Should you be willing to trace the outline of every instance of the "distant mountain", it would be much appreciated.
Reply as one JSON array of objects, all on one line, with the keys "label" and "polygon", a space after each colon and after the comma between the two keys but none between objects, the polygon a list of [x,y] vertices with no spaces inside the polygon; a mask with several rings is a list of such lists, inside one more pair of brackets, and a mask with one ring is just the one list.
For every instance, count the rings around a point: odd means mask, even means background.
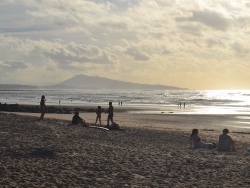
[{"label": "distant mountain", "polygon": [[0,89],[3,90],[11,90],[26,89],[37,89],[39,88],[35,86],[25,85],[11,84],[0,84]]},{"label": "distant mountain", "polygon": [[49,87],[54,88],[76,88],[95,89],[157,89],[176,90],[186,90],[186,88],[180,88],[172,86],[159,85],[155,85],[143,84],[127,82],[114,80],[96,76],[97,77],[91,76],[82,75],[78,75],[55,85]]}]

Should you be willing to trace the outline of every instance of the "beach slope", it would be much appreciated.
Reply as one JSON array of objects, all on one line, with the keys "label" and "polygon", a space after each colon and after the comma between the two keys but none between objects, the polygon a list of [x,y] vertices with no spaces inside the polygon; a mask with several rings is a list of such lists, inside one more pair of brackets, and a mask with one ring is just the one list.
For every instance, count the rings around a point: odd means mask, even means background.
[{"label": "beach slope", "polygon": [[[0,150],[1,156],[0,171],[1,175],[0,178],[1,186],[12,187],[249,187],[250,181],[250,173],[249,154],[243,151],[228,153],[219,152],[215,150],[195,149],[189,149],[188,144],[189,136],[188,132],[168,130],[158,130],[138,126],[134,127],[123,125],[124,130],[118,131],[107,131],[77,126],[67,126],[69,121],[49,118],[39,122],[36,117],[5,113],[0,113],[1,124],[0,127],[0,137],[1,145]],[[242,142],[240,146],[245,147],[247,143]],[[131,123],[134,119],[129,119]]]}]

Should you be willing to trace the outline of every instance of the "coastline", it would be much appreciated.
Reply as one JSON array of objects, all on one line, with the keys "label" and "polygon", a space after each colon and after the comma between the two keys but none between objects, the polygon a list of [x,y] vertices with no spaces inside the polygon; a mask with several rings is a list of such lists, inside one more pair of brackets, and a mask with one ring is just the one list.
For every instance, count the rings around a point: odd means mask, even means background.
[{"label": "coastline", "polygon": [[[165,131],[174,131],[181,132],[189,134],[194,127],[200,130],[200,134],[206,137],[210,137],[215,140],[221,133],[224,128],[228,128],[236,141],[250,143],[250,115],[226,114],[190,114],[160,113],[154,114],[150,113],[146,113],[143,109],[134,107],[133,109],[126,107],[116,107],[114,114],[114,121],[122,127],[139,128],[156,130]],[[91,106],[85,106],[81,107],[79,112],[81,117],[89,124],[95,123],[96,114],[95,113],[95,107]],[[66,114],[62,113],[45,113],[45,119],[63,120],[64,121],[71,122],[73,115],[75,107],[69,107],[63,106],[63,108],[71,109],[70,110],[71,113]],[[20,112],[2,112],[4,113],[35,117],[38,119],[40,117],[40,113]],[[102,113],[102,125],[106,125],[107,114]],[[136,111],[138,113],[133,113]],[[143,111],[143,113],[139,112]]]}]

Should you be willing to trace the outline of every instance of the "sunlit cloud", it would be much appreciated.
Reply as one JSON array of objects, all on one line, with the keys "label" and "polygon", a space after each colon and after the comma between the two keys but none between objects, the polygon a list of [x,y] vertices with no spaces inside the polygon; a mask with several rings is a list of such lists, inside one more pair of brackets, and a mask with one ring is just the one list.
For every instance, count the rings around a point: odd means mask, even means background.
[{"label": "sunlit cloud", "polygon": [[[247,82],[250,78],[249,72],[250,28],[250,7],[248,1],[229,1],[225,0],[217,1],[203,1],[195,0],[184,3],[180,0],[112,0],[108,1],[102,0],[76,0],[72,1],[60,0],[1,0],[0,5],[0,71],[2,75],[2,82],[9,83],[18,83],[51,84],[59,82],[78,74],[84,74],[103,77],[125,81],[156,84],[164,84],[197,89],[208,88],[228,87],[228,79],[233,83],[241,82],[241,86],[249,87]],[[233,78],[238,82],[233,82]]]}]

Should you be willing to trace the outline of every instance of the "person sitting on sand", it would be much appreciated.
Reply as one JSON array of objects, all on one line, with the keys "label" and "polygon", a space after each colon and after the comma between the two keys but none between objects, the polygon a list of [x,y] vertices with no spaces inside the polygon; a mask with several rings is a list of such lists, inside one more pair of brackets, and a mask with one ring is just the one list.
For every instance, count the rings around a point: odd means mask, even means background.
[{"label": "person sitting on sand", "polygon": [[224,133],[219,136],[218,149],[220,151],[235,151],[235,146],[234,142],[230,136],[228,135],[229,131],[228,129],[224,129],[223,132]]},{"label": "person sitting on sand", "polygon": [[79,118],[79,113],[80,112],[76,111],[74,117],[73,115],[72,122],[71,121],[72,125],[80,125],[78,124],[85,126],[86,126],[85,120],[83,120],[80,116]]},{"label": "person sitting on sand", "polygon": [[112,102],[109,102],[109,109],[105,111],[107,112],[104,113],[108,113],[107,124],[108,127],[109,125],[109,119],[113,125],[113,115],[114,117],[113,113],[113,109]]},{"label": "person sitting on sand", "polygon": [[97,110],[96,111],[97,117],[96,115],[96,119],[95,126],[96,124],[99,119],[100,126],[101,124],[101,116],[102,110],[101,106],[98,106]]},{"label": "person sitting on sand", "polygon": [[193,128],[192,133],[190,137],[190,148],[202,148],[211,149],[216,148],[216,144],[214,143],[207,143],[203,142],[199,136],[198,135],[198,129],[194,129]]}]

